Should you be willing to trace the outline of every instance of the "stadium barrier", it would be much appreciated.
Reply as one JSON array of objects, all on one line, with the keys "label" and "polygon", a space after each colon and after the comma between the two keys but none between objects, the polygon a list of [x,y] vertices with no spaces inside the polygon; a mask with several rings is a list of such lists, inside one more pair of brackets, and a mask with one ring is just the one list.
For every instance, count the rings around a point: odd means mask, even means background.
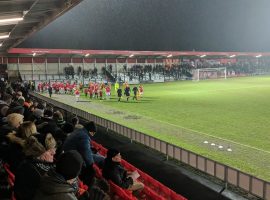
[{"label": "stadium barrier", "polygon": [[164,154],[169,158],[170,157],[188,165],[205,173],[225,182],[225,189],[228,184],[238,187],[249,193],[264,199],[266,200],[270,200],[270,182],[261,179],[254,176],[241,171],[232,167],[228,166],[182,148],[145,134],[117,123],[92,114],[83,110],[73,107],[64,103],[36,93],[30,92],[31,95],[37,98],[47,102],[55,106],[72,113],[78,116],[87,120],[94,121],[98,125],[106,128],[110,130],[128,138],[133,142],[134,141],[142,144],[160,152]]}]

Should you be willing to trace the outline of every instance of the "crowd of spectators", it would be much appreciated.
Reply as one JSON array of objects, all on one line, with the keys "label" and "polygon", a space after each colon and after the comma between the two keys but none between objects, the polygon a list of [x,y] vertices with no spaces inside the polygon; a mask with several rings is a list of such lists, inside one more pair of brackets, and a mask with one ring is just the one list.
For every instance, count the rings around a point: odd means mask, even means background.
[{"label": "crowd of spectators", "polygon": [[[93,121],[87,122],[82,125],[76,116],[70,119],[65,120],[61,111],[56,109],[44,102],[39,102],[29,97],[28,92],[31,85],[18,82],[11,84],[1,81],[0,86],[0,159],[0,199],[10,198],[12,192],[17,200],[55,200],[53,199],[62,200],[89,199],[93,200],[102,199],[110,199],[110,188],[106,179],[112,180],[121,187],[137,192],[143,190],[143,184],[139,184],[134,180],[127,176],[127,172],[122,168],[120,163],[121,159],[113,159],[117,155],[121,154],[116,150],[112,155],[109,150],[107,158],[99,155],[97,150],[91,147],[91,141],[98,129]],[[8,166],[9,169],[15,176],[14,188],[9,188],[5,171],[2,166]],[[104,179],[96,179],[94,165],[105,171]],[[120,179],[129,183],[123,185]],[[121,171],[114,170],[117,165]],[[116,163],[113,165],[108,165],[108,163]],[[108,174],[114,174],[112,177]]]}]

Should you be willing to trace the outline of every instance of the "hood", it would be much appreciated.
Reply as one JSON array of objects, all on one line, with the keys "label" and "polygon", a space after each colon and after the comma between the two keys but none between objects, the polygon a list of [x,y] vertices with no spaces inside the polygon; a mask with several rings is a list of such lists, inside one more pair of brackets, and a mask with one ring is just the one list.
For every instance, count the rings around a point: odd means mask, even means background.
[{"label": "hood", "polygon": [[12,131],[14,132],[7,133],[9,134],[6,136],[9,140],[11,143],[19,144],[22,148],[24,145],[25,140],[24,140],[21,138],[17,136],[16,137],[16,132]]}]

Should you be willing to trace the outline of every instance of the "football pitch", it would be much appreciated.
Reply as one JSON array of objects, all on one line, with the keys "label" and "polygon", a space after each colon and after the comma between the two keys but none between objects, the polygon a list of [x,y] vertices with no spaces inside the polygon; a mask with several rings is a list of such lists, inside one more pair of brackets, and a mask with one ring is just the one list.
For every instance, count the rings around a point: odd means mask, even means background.
[{"label": "football pitch", "polygon": [[[75,103],[75,97],[66,98],[67,95],[54,95],[53,98],[92,113],[111,120],[186,149],[254,175],[265,180],[270,181],[270,99],[270,77],[261,76],[263,77],[250,77],[236,78],[224,80],[207,80],[198,82],[190,81],[170,82],[166,83],[144,84],[144,95],[139,101],[131,99],[127,102],[124,95],[119,103],[114,93],[114,88],[112,88],[112,98],[109,100],[93,100],[89,103],[89,98],[81,97],[82,101]],[[211,146],[212,142],[216,146]]]}]

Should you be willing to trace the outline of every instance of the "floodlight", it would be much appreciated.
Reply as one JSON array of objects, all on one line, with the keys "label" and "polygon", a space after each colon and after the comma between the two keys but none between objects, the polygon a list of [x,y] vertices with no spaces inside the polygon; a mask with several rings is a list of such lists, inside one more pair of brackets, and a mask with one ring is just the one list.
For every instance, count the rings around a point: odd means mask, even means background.
[{"label": "floodlight", "polygon": [[171,54],[167,56],[167,58],[172,57],[172,54]]},{"label": "floodlight", "polygon": [[17,23],[18,22],[23,20],[23,17],[15,17],[17,18],[12,18],[0,19],[0,25],[3,24]]},{"label": "floodlight", "polygon": [[0,39],[4,39],[9,38],[9,34],[5,34],[7,35],[0,35]]},{"label": "floodlight", "polygon": [[230,55],[232,56],[228,56],[231,58],[235,57],[237,55]]},{"label": "floodlight", "polygon": [[132,53],[129,57],[130,57],[130,58],[134,56]]},{"label": "floodlight", "polygon": [[202,58],[206,56],[207,55],[201,55],[200,57]]},{"label": "floodlight", "polygon": [[263,55],[257,55],[256,58],[259,58]]},{"label": "floodlight", "polygon": [[91,54],[88,53],[84,55],[86,56],[84,57],[87,57]]}]

